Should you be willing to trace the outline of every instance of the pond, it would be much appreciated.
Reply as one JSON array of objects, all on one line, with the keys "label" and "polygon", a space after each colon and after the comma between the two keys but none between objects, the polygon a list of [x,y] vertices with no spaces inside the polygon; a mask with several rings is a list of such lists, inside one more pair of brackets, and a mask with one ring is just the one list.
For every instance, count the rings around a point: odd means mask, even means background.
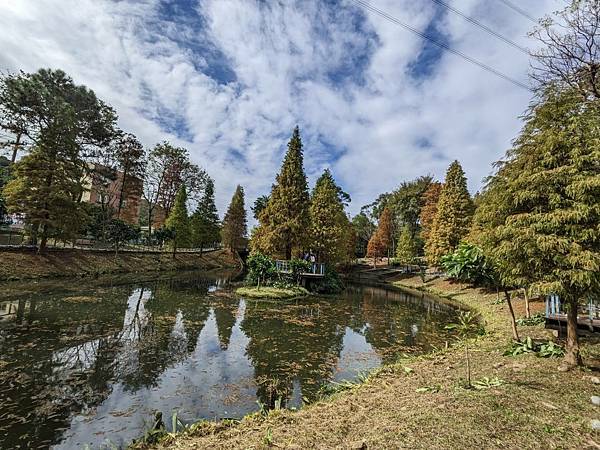
[{"label": "pond", "polygon": [[259,408],[259,403],[269,407],[278,399],[287,407],[298,407],[319,397],[321,388],[335,381],[355,379],[358,374],[411,353],[422,353],[449,340],[443,325],[455,320],[455,308],[419,295],[377,287],[350,285],[344,293],[333,297],[318,297],[286,302],[260,301],[233,297],[226,278],[207,274],[190,273],[156,281],[134,282],[112,286],[76,287],[87,283],[78,279],[67,289],[30,289],[27,294],[0,297],[0,448],[105,448],[125,446],[148,428],[156,411],[162,411],[166,423],[175,410],[184,424],[201,419],[238,418]]}]

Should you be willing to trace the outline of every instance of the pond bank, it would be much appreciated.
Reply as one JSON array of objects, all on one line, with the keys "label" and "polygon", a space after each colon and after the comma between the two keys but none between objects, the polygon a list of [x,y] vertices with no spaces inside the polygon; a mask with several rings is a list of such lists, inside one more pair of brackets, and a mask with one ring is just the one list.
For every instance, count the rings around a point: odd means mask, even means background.
[{"label": "pond bank", "polygon": [[[465,376],[464,351],[459,345],[422,356],[406,358],[378,370],[362,384],[295,412],[284,410],[272,412],[265,417],[258,414],[249,415],[236,425],[205,422],[191,435],[181,435],[162,442],[160,448],[323,448],[488,448],[598,448],[600,435],[590,427],[591,419],[600,419],[600,410],[590,403],[590,396],[599,394],[600,386],[592,382],[592,373],[580,370],[563,373],[557,371],[560,359],[539,358],[530,354],[514,357],[502,356],[511,335],[506,304],[496,302],[496,294],[453,285],[444,280],[436,279],[423,283],[419,277],[409,277],[393,284],[449,297],[479,312],[485,321],[486,334],[470,341],[473,380],[494,380],[487,389],[465,390],[461,381]],[[549,332],[541,325],[520,328],[521,335],[549,339]],[[600,351],[599,343],[583,344],[585,362],[597,361]]]},{"label": "pond bank", "polygon": [[52,250],[40,255],[31,250],[12,251],[0,251],[0,281],[44,279],[53,278],[99,276],[105,274],[139,273],[187,270],[206,270],[234,268],[239,266],[239,261],[226,251],[220,250],[213,251],[202,254],[196,253],[177,253],[174,258],[171,253],[147,253],[123,252],[116,255],[111,252],[87,250],[70,250]]}]

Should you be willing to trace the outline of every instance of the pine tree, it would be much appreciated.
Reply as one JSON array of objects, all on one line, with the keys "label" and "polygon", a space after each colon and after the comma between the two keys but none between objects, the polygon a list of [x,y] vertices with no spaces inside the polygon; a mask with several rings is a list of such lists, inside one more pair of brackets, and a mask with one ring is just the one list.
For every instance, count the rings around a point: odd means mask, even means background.
[{"label": "pine tree", "polygon": [[346,241],[350,224],[344,210],[344,206],[340,197],[341,190],[335,182],[330,172],[327,168],[317,181],[311,196],[310,209],[311,224],[310,233],[310,247],[316,254],[318,261],[334,264],[348,259],[348,245]]},{"label": "pine tree", "polygon": [[245,247],[245,240],[247,233],[247,225],[246,212],[244,202],[244,191],[242,187],[238,185],[223,220],[222,235],[223,245],[229,250],[234,251]]},{"label": "pine tree", "polygon": [[193,245],[202,249],[205,244],[212,244],[220,241],[220,223],[214,196],[214,183],[212,179],[208,178],[203,196],[199,202],[196,210],[192,215],[190,220],[191,224]]},{"label": "pine tree", "polygon": [[429,237],[437,211],[437,207],[442,187],[442,184],[438,182],[432,182],[423,196],[423,206],[421,210],[419,218],[421,229],[420,237],[426,243]]},{"label": "pine tree", "polygon": [[15,168],[14,179],[6,188],[9,212],[22,214],[26,223],[31,226],[33,243],[37,243],[37,234],[41,235],[39,251],[44,251],[49,236],[65,238],[73,237],[86,219],[78,203],[83,190],[83,179],[88,167],[87,160],[91,157],[98,157],[114,137],[116,117],[114,110],[97,98],[94,92],[83,86],[77,86],[63,71],[42,69],[32,74],[22,73],[0,77],[0,127],[18,135],[30,145],[31,156]]},{"label": "pine tree", "polygon": [[177,248],[190,245],[191,235],[190,221],[188,215],[186,201],[187,203],[187,195],[185,186],[181,186],[175,198],[173,207],[166,221],[165,225],[173,234],[172,242],[173,248],[173,258],[177,250]]},{"label": "pine tree", "polygon": [[473,237],[482,247],[487,258],[491,260],[505,286],[518,288],[530,286],[530,290],[546,294],[557,293],[568,310],[566,364],[575,365],[581,362],[577,334],[577,305],[600,294],[600,139],[600,110],[595,102],[586,101],[575,91],[558,92],[551,88],[544,92],[538,104],[534,105],[525,118],[526,123],[512,150],[508,152],[506,161],[499,163],[499,170],[490,180],[482,196],[481,203],[476,216]]},{"label": "pine tree", "polygon": [[307,181],[303,166],[303,152],[299,129],[297,126],[293,132],[280,172],[277,176],[266,206],[260,214],[260,225],[253,235],[252,249],[271,255],[281,255],[290,260],[294,251],[300,251],[305,246],[310,224],[309,207],[309,197]]},{"label": "pine tree", "polygon": [[441,190],[436,213],[425,249],[427,261],[432,265],[437,265],[441,257],[453,251],[464,237],[468,234],[474,210],[473,202],[467,188],[467,181],[463,169],[457,160],[449,165],[444,184]]}]

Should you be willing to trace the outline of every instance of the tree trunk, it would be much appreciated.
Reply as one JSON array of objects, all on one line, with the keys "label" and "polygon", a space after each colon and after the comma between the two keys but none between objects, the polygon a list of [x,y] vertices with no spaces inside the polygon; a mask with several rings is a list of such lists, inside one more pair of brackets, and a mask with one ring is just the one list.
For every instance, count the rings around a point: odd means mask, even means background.
[{"label": "tree trunk", "polygon": [[15,163],[18,151],[20,144],[20,140],[22,135],[21,133],[17,133],[17,134],[14,146],[13,147],[13,151],[11,159],[11,163]]},{"label": "tree trunk", "polygon": [[152,212],[153,208],[150,208],[150,205],[148,208],[148,236],[150,239],[152,227]]},{"label": "tree trunk", "polygon": [[200,246],[200,255],[204,254],[203,253],[203,244],[201,241]]},{"label": "tree trunk", "polygon": [[513,338],[516,341],[520,341],[519,334],[518,336],[517,326],[511,300],[510,293],[506,290],[504,291],[506,300],[508,305],[511,318],[511,326],[512,330]]},{"label": "tree trunk", "polygon": [[471,377],[470,358],[468,345],[465,345],[466,354],[467,370],[467,380],[468,386],[470,389],[472,385],[471,382]]},{"label": "tree trunk", "polygon": [[526,318],[528,318],[528,320],[531,316],[529,298],[529,293],[527,288],[524,289],[525,308]]},{"label": "tree trunk", "polygon": [[38,254],[42,253],[46,250],[48,234],[48,226],[49,225],[45,224],[42,226],[42,230],[41,241],[38,250]]},{"label": "tree trunk", "polygon": [[579,345],[577,333],[577,297],[568,298],[567,325],[567,335],[565,359],[565,363],[570,367],[582,365],[582,361],[579,349]]}]

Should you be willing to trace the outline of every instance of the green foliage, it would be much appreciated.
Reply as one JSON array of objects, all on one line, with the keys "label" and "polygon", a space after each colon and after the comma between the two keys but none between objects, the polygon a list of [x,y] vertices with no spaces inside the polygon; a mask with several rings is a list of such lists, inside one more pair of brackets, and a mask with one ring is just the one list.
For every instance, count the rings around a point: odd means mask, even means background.
[{"label": "green foliage", "polygon": [[206,244],[212,244],[220,240],[220,223],[214,196],[214,182],[208,177],[203,196],[199,202],[196,210],[192,215],[190,219],[193,246],[202,248]]},{"label": "green foliage", "polygon": [[[528,286],[543,294],[554,293],[560,295],[569,308],[576,308],[579,302],[600,292],[600,189],[600,109],[596,103],[584,101],[576,92],[558,92],[551,88],[542,93],[525,118],[525,126],[504,161],[498,163],[498,172],[489,179],[476,216],[473,237],[482,247],[487,257],[492,261],[505,285]],[[580,361],[576,332],[576,324],[572,323],[567,341],[569,345],[568,362],[575,365]]]},{"label": "green foliage", "polygon": [[318,261],[333,264],[352,259],[354,247],[350,248],[347,242],[349,229],[351,225],[344,211],[344,205],[340,196],[341,188],[336,184],[330,171],[326,169],[317,181],[311,196],[309,209],[311,221],[310,234],[310,247],[316,253]]},{"label": "green foliage", "polygon": [[309,206],[309,197],[307,181],[303,166],[303,152],[299,129],[295,127],[281,169],[274,184],[266,206],[259,215],[260,225],[253,234],[251,245],[253,250],[258,251],[274,256],[281,256],[289,260],[293,254],[302,251],[307,243],[308,232],[310,223]]},{"label": "green foliage", "polygon": [[516,320],[517,324],[520,326],[533,326],[545,323],[545,316],[543,313],[539,313],[534,315],[529,318],[520,318]]},{"label": "green foliage", "polygon": [[484,331],[479,321],[478,315],[472,311],[459,311],[458,322],[449,324],[445,326],[445,329],[455,332],[459,338],[464,338],[469,336],[475,333],[480,334]]},{"label": "green foliage", "polygon": [[493,269],[487,261],[481,249],[475,245],[465,242],[461,242],[455,251],[444,256],[441,260],[441,265],[449,277],[463,282],[467,282],[479,285],[493,285],[494,273]]},{"label": "green foliage", "polygon": [[245,241],[247,233],[247,225],[246,212],[244,204],[244,191],[242,187],[238,185],[223,220],[223,225],[221,233],[224,246],[232,251],[235,250],[245,248]]},{"label": "green foliage", "polygon": [[317,284],[316,292],[322,294],[333,294],[341,292],[345,287],[338,273],[333,269],[329,266],[325,266],[325,274],[318,285]]},{"label": "green foliage", "polygon": [[173,252],[176,252],[177,248],[185,247],[190,245],[191,237],[191,232],[190,223],[187,211],[187,195],[185,186],[182,185],[177,194],[173,208],[167,219],[165,224],[166,228],[170,229],[172,233],[172,238]]},{"label": "green foliage", "polygon": [[441,258],[454,250],[469,231],[474,210],[474,205],[467,189],[467,181],[463,170],[458,161],[454,161],[449,167],[446,176],[445,181],[440,193],[436,214],[431,228],[429,238],[425,246],[425,255],[430,265],[438,265]]},{"label": "green foliage", "polygon": [[0,77],[0,128],[23,136],[30,144],[30,153],[16,163],[13,178],[4,188],[4,194],[9,212],[22,214],[35,235],[39,232],[41,237],[40,250],[44,249],[48,237],[53,236],[65,239],[72,238],[81,227],[81,223],[87,221],[79,200],[83,192],[83,180],[88,168],[86,161],[90,156],[99,156],[100,150],[106,148],[115,135],[116,115],[112,109],[97,98],[93,92],[84,86],[77,86],[64,72],[43,69],[33,74],[22,73]]},{"label": "green foliage", "polygon": [[106,226],[106,240],[114,245],[115,250],[118,250],[121,244],[125,242],[138,239],[140,236],[140,229],[129,224],[119,219],[111,219]]},{"label": "green foliage", "polygon": [[251,209],[253,213],[253,216],[257,221],[260,220],[260,215],[267,205],[270,197],[267,195],[262,195],[257,198],[254,203]]},{"label": "green foliage", "polygon": [[551,341],[546,342],[548,343],[542,343],[539,347],[538,356],[543,357],[560,357],[564,356],[565,352],[564,348],[557,344]]},{"label": "green foliage", "polygon": [[246,262],[247,269],[248,271],[246,279],[248,283],[254,284],[260,287],[262,285],[267,285],[270,281],[274,280],[277,274],[276,269],[275,261],[271,258],[259,252],[255,252],[249,256]]},{"label": "green foliage", "polygon": [[404,225],[401,229],[396,248],[396,256],[400,264],[415,264],[418,260],[420,251],[422,248],[423,244],[418,234],[412,232],[410,227],[408,225]]},{"label": "green foliage", "polygon": [[311,263],[302,259],[296,258],[292,258],[289,262],[289,266],[291,273],[291,277],[294,283],[298,285],[301,279],[301,274],[309,272],[311,268]]},{"label": "green foliage", "polygon": [[535,354],[540,357],[561,357],[565,355],[565,349],[559,345],[551,341],[544,343],[535,343],[531,337],[527,337],[523,342],[512,342],[507,348],[504,353],[505,356],[518,356],[527,353]]},{"label": "green foliage", "polygon": [[10,166],[10,161],[6,158],[0,155],[0,226],[8,221],[8,210],[6,206],[6,201],[4,197],[3,191],[4,187],[8,182],[10,178],[11,167]]},{"label": "green foliage", "polygon": [[364,257],[366,254],[367,245],[371,237],[375,231],[376,227],[372,220],[363,212],[362,212],[353,217],[352,222],[356,235],[357,240],[355,254],[358,257]]}]

